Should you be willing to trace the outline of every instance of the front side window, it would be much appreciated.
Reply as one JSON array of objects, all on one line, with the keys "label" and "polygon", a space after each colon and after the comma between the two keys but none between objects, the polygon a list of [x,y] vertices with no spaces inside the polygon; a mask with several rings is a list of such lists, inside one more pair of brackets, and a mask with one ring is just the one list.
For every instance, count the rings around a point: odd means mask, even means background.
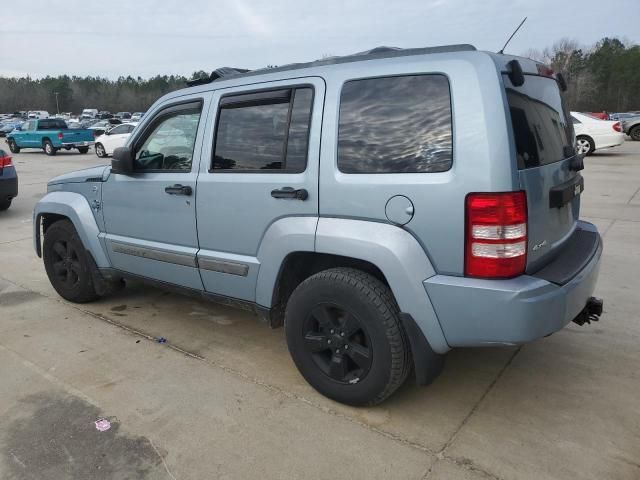
[{"label": "front side window", "polygon": [[345,82],[341,95],[338,140],[338,169],[344,173],[416,173],[441,172],[449,170],[452,164],[452,121],[450,91],[447,77],[439,74],[430,74],[364,79]]},{"label": "front side window", "polygon": [[217,122],[213,164],[214,170],[257,171],[284,171],[292,173],[304,171],[307,163],[308,139],[313,97],[313,90],[307,87],[254,94],[236,95],[222,99]]},{"label": "front side window", "polygon": [[[159,119],[151,125],[151,132],[137,150],[134,159],[134,171],[146,171],[167,170],[187,172],[191,170],[195,143],[202,106],[198,103],[181,106],[174,109],[170,109],[168,113],[160,115]],[[123,128],[125,133],[129,132],[135,127],[126,125],[122,125],[113,129]]]}]

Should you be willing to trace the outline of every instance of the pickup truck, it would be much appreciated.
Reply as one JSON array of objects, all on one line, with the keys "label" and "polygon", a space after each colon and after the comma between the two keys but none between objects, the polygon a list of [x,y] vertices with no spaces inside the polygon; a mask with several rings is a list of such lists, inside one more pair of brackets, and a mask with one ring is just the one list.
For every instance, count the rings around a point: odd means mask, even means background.
[{"label": "pickup truck", "polygon": [[26,122],[20,127],[7,135],[7,142],[12,153],[19,153],[22,148],[36,148],[43,149],[46,154],[50,156],[54,155],[62,148],[69,150],[76,148],[81,153],[87,153],[90,146],[94,144],[94,135],[92,130],[88,129],[69,129],[63,119],[31,119]]}]

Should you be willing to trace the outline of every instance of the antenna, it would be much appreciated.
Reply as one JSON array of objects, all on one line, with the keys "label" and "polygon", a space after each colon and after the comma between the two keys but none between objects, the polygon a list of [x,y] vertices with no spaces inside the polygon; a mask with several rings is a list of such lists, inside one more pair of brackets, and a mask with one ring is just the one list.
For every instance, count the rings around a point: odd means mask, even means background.
[{"label": "antenna", "polygon": [[498,53],[501,54],[503,54],[506,47],[519,30],[525,22],[527,19],[527,17],[525,17],[518,26],[508,39],[502,48]]}]

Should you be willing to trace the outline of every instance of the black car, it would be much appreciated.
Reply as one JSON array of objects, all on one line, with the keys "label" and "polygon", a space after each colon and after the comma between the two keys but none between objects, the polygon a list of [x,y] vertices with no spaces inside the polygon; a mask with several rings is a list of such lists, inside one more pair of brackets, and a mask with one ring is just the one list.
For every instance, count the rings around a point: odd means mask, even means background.
[{"label": "black car", "polygon": [[8,153],[1,149],[0,150],[0,211],[7,210],[10,206],[12,201],[18,194],[18,179],[17,174],[12,162],[12,158]]}]

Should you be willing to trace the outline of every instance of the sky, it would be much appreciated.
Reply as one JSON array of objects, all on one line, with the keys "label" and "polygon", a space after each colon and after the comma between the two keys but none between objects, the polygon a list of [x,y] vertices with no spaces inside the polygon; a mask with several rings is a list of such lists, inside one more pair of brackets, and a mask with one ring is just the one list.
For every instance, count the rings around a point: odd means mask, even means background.
[{"label": "sky", "polygon": [[588,46],[606,36],[615,36],[640,44],[640,0],[317,0],[312,2],[285,0],[254,1],[246,0],[62,0],[3,0],[0,18],[0,76],[92,75],[113,78],[123,75],[148,77],[158,74],[180,74],[188,76],[196,70],[210,71],[222,66],[252,68],[315,60],[323,56],[351,54],[378,46],[419,47],[469,42],[479,49],[497,51],[522,19],[527,16],[528,20],[505,51],[519,55],[531,49],[541,49],[566,36]]}]

